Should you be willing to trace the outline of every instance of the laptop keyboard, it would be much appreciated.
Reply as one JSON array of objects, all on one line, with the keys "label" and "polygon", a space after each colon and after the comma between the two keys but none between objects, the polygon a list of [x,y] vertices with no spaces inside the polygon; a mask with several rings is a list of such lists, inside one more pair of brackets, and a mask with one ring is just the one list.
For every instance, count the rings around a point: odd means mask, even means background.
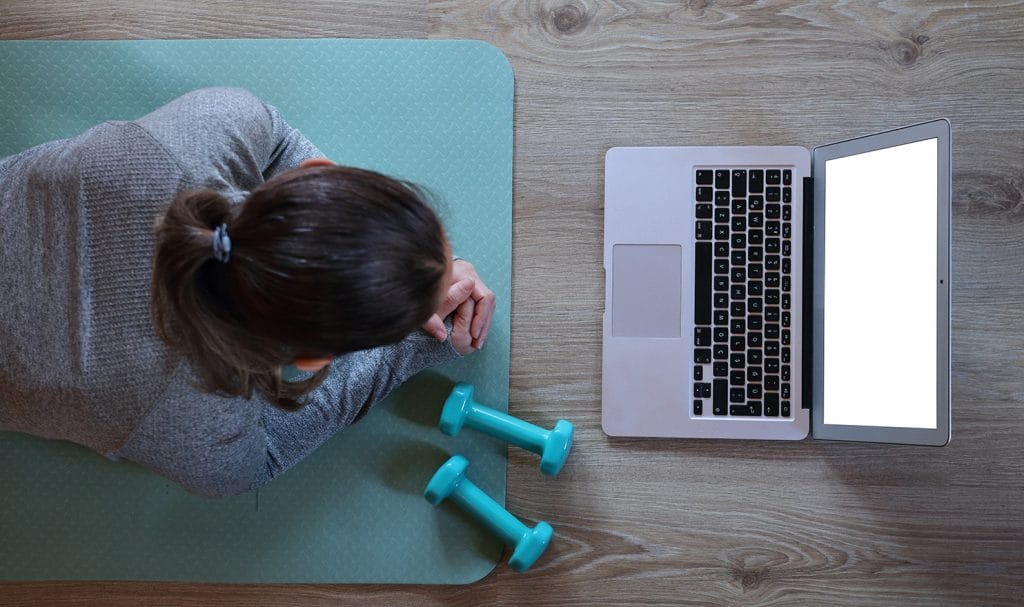
[{"label": "laptop keyboard", "polygon": [[692,414],[696,416],[791,418],[792,304],[792,264],[796,262],[792,249],[793,184],[791,170],[747,167],[695,169],[695,316]]}]

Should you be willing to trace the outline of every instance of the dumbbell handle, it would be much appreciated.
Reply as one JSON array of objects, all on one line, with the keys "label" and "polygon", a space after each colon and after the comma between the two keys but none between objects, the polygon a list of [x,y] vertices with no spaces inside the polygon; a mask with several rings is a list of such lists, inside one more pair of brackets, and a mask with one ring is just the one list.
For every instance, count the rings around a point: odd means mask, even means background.
[{"label": "dumbbell handle", "polygon": [[465,511],[471,514],[502,539],[507,545],[516,546],[520,539],[530,530],[527,526],[505,509],[473,483],[467,479],[463,478],[449,498]]},{"label": "dumbbell handle", "polygon": [[479,404],[475,402],[471,402],[472,413],[467,416],[465,424],[482,432],[503,437],[508,441],[522,448],[538,453],[542,453],[549,435],[550,431],[512,416]]}]

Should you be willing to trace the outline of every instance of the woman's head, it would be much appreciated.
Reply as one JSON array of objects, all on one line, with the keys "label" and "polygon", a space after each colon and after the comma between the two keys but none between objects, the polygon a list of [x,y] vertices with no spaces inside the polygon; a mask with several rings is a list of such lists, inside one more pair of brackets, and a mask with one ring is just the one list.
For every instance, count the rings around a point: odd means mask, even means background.
[{"label": "woman's head", "polygon": [[[191,358],[207,389],[231,395],[249,396],[255,388],[285,408],[297,407],[294,399],[321,382],[324,372],[298,385],[281,383],[280,368],[299,356],[336,355],[398,341],[424,323],[435,310],[447,278],[450,254],[441,224],[416,189],[378,173],[358,169],[318,164],[285,171],[256,189],[235,209],[218,193],[206,191],[186,192],[178,197],[158,223],[152,282],[152,311],[158,335]],[[224,223],[231,248],[218,262],[214,254],[215,230]]]}]

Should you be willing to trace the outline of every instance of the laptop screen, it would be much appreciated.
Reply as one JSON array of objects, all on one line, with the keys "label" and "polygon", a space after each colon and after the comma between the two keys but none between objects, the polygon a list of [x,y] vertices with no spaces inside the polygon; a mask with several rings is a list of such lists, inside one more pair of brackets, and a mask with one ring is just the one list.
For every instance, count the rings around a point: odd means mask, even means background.
[{"label": "laptop screen", "polygon": [[938,140],[933,138],[826,160],[824,276],[823,412],[825,424],[838,425],[933,429],[937,427],[936,395],[937,317],[936,303],[937,249],[936,201]]}]

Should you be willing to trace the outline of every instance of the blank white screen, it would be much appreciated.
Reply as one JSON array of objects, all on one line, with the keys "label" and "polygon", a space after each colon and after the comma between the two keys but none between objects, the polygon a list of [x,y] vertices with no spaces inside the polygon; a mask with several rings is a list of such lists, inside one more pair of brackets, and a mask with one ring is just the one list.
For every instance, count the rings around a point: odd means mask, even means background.
[{"label": "blank white screen", "polygon": [[825,218],[823,414],[824,424],[936,429],[937,185],[937,139],[931,139],[825,161]]}]

